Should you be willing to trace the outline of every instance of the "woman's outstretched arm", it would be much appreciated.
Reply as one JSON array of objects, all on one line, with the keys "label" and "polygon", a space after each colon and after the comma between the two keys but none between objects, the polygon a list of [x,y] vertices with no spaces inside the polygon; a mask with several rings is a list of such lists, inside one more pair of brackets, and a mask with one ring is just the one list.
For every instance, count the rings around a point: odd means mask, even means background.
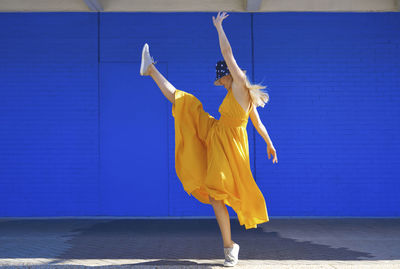
[{"label": "woman's outstretched arm", "polygon": [[222,21],[229,15],[225,13],[227,12],[220,13],[222,12],[218,12],[217,18],[212,17],[214,25],[218,31],[220,48],[224,59],[235,83],[245,84],[245,73],[241,70],[236,61],[233,55],[232,49],[222,26]]},{"label": "woman's outstretched arm", "polygon": [[250,115],[253,125],[257,131],[264,140],[266,142],[267,146],[268,159],[270,159],[271,154],[273,157],[273,161],[272,159],[273,164],[278,162],[277,155],[275,148],[270,138],[265,126],[262,122],[260,118],[257,110],[254,106],[251,110]]},{"label": "woman's outstretched arm", "polygon": [[272,145],[272,142],[268,134],[264,125],[261,120],[256,107],[253,106],[253,110],[252,108],[249,115],[254,127],[263,138],[267,145]]}]

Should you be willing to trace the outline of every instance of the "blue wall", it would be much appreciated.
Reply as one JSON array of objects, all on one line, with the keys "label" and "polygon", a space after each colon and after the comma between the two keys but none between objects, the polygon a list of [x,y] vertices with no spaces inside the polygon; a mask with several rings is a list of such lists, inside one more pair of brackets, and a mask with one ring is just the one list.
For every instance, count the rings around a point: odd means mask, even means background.
[{"label": "blue wall", "polygon": [[400,216],[400,169],[399,162],[400,144],[397,138],[400,128],[400,13],[310,13],[286,13],[258,14],[254,16],[255,77],[257,81],[264,79],[270,87],[271,103],[267,109],[261,109],[260,113],[276,145],[280,162],[277,166],[266,164],[263,141],[256,135],[256,175],[259,186],[267,194],[272,215],[362,216]]},{"label": "blue wall", "polygon": [[98,28],[96,14],[82,13],[0,13],[0,69],[0,216],[41,216],[86,215],[97,214],[100,209],[98,170],[99,166],[98,92],[97,32]]},{"label": "blue wall", "polygon": [[[218,118],[218,108],[226,93],[224,89],[213,86],[215,62],[222,57],[219,49],[218,36],[211,19],[211,13],[0,13],[0,22],[8,27],[0,28],[0,216],[96,216],[214,216],[212,207],[199,202],[185,192],[175,172],[174,159],[174,124],[171,112],[172,105],[164,96],[150,77],[140,77],[139,72],[142,45],[147,42],[159,69],[175,87],[195,94],[202,102],[206,111]],[[223,24],[239,65],[246,70],[251,80],[268,86],[271,101],[258,111],[278,152],[279,164],[274,164],[267,158],[265,142],[248,121],[251,167],[257,183],[264,195],[270,216],[400,216],[399,145],[395,136],[399,132],[400,70],[400,13],[289,13],[233,13]]]}]

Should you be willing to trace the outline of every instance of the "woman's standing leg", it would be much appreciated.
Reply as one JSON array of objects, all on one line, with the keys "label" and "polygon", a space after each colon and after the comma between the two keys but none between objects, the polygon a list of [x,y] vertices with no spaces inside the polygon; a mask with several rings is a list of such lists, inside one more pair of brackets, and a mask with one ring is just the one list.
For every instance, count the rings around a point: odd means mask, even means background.
[{"label": "woman's standing leg", "polygon": [[150,64],[148,68],[149,68],[149,74],[154,80],[166,98],[172,103],[174,103],[175,98],[174,97],[176,88],[161,74],[155,66],[154,64]]},{"label": "woman's standing leg", "polygon": [[229,213],[226,207],[226,206],[222,200],[216,200],[209,196],[209,199],[214,210],[221,232],[223,240],[223,243],[225,248],[229,247],[229,248],[233,246],[234,241],[231,240],[231,231],[230,224]]}]

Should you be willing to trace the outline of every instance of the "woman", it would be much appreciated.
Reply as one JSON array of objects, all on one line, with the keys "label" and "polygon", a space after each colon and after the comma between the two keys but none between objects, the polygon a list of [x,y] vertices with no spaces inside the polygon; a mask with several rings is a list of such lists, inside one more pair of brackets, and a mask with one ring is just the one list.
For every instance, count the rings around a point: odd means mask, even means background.
[{"label": "woman", "polygon": [[224,266],[234,266],[238,261],[239,245],[231,239],[231,235],[229,215],[226,205],[231,206],[238,215],[239,225],[245,225],[245,229],[256,228],[258,224],[269,221],[268,215],[264,198],[253,178],[250,167],[248,140],[246,128],[249,115],[257,130],[266,142],[268,158],[273,155],[273,163],[278,163],[276,151],[260,118],[255,106],[264,106],[269,99],[267,93],[261,91],[265,86],[251,84],[246,76],[245,71],[239,68],[232,54],[232,50],[222,27],[222,21],[229,15],[219,12],[216,18],[212,17],[214,25],[218,31],[220,48],[224,59],[216,64],[216,75],[215,85],[223,85],[228,92],[219,108],[221,116],[218,121],[204,110],[201,102],[192,94],[175,88],[157,69],[153,58],[149,53],[149,47],[147,43],[143,46],[140,74],[144,76],[151,76],[159,87],[164,95],[172,104],[172,114],[175,119],[175,164],[176,172],[186,192],[201,202],[212,205],[222,234],[225,258]]}]

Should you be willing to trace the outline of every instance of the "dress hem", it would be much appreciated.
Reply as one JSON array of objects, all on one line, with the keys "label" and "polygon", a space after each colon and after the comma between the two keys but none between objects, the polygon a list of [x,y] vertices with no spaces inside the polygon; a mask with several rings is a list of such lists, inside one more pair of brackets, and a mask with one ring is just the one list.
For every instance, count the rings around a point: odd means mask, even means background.
[{"label": "dress hem", "polygon": [[[254,220],[250,223],[246,223],[238,216],[240,215],[244,216],[241,209],[241,203],[239,199],[234,198],[228,194],[224,193],[225,194],[216,195],[210,192],[210,189],[205,186],[206,191],[202,191],[202,187],[196,187],[191,190],[185,190],[189,195],[195,197],[199,201],[205,204],[211,204],[208,198],[209,194],[214,200],[223,200],[224,204],[228,205],[234,210],[238,217],[239,224],[242,226],[244,225],[246,230],[254,228],[257,228],[257,225],[268,222],[270,218],[266,218],[250,217]],[[205,196],[208,199],[205,199],[203,194],[208,194]]]}]

